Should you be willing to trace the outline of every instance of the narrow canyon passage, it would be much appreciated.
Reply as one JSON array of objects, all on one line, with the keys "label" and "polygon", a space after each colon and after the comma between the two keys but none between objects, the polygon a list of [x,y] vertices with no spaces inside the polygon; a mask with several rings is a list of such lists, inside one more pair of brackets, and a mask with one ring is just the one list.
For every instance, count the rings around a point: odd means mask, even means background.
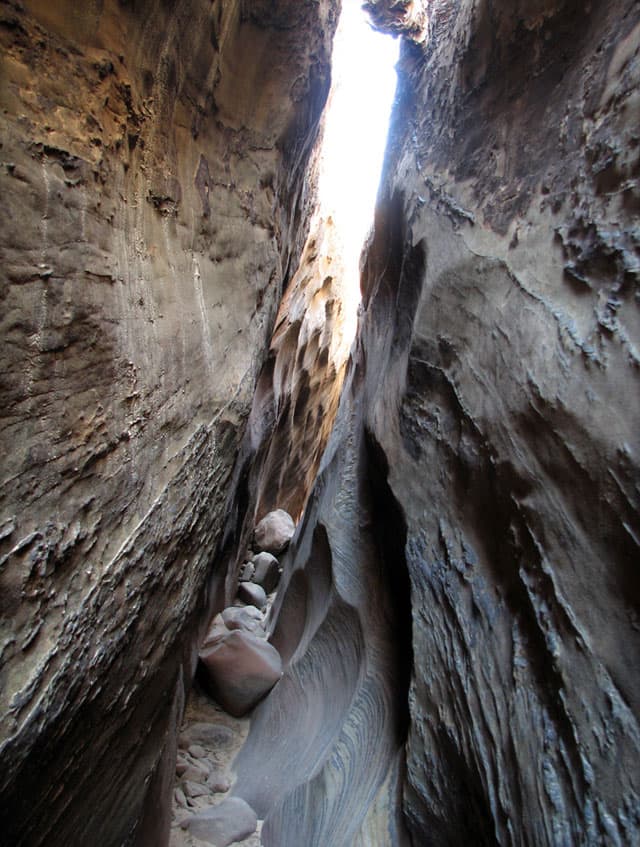
[{"label": "narrow canyon passage", "polygon": [[[397,85],[373,226],[345,250],[339,210],[327,204],[321,139],[329,138],[333,43],[361,71],[358,47],[336,37],[340,12],[362,14],[347,0],[89,0],[0,0],[0,311],[2,367],[0,371],[0,833],[10,847],[200,847],[204,844],[276,847],[560,847],[640,844],[640,442],[640,230],[640,10],[635,0],[367,0],[364,11],[382,38],[399,46]],[[343,195],[361,199],[350,169],[337,180]]]}]

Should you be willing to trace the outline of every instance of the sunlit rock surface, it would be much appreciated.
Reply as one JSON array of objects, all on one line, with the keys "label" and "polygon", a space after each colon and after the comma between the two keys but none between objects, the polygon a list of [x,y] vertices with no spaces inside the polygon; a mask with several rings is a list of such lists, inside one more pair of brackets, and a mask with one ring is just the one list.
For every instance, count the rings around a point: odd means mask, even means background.
[{"label": "sunlit rock surface", "polygon": [[205,582],[220,532],[229,476],[240,443],[283,289],[298,263],[313,206],[315,180],[310,159],[329,82],[328,60],[336,3],[260,2],[44,2],[0,3],[2,57],[0,177],[3,211],[0,239],[2,473],[0,478],[1,658],[2,840],[12,844],[161,845],[166,837],[175,752],[174,730],[192,674]]}]

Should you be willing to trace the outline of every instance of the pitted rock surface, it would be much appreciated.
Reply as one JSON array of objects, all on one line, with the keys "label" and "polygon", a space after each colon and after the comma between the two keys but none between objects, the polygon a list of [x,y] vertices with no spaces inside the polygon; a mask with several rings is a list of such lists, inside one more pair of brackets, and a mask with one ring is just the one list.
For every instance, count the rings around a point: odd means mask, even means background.
[{"label": "pitted rock surface", "polygon": [[[0,335],[4,342],[0,355],[0,536],[3,680],[0,690],[2,756],[0,830],[7,844],[163,844],[167,829],[176,733],[200,635],[201,600],[223,527],[229,483],[283,291],[301,256],[315,202],[315,145],[329,85],[331,41],[338,2],[182,2],[88,3],[4,0],[0,5],[0,190],[4,211],[0,228]],[[43,761],[65,774],[64,789]]]}]

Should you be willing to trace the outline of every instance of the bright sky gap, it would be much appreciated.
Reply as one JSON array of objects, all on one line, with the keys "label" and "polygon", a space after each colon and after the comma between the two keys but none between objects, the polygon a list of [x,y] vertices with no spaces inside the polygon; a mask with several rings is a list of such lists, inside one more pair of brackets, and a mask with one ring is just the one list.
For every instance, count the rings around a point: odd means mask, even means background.
[{"label": "bright sky gap", "polygon": [[388,130],[390,112],[396,85],[395,65],[398,59],[399,41],[372,29],[367,15],[360,6],[360,0],[343,0],[343,8],[334,43],[332,67],[332,90],[326,116],[319,190],[323,216],[331,215],[342,243],[345,271],[348,277],[346,287],[355,299],[359,300],[358,260],[365,238],[373,222],[373,214]]}]

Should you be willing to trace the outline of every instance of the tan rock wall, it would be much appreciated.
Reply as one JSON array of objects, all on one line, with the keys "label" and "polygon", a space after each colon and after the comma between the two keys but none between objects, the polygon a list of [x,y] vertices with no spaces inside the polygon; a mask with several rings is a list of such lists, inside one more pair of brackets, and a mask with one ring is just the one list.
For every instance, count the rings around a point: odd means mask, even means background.
[{"label": "tan rock wall", "polygon": [[13,843],[160,844],[165,839],[168,784],[156,766],[163,749],[170,765],[173,731],[192,672],[192,642],[207,576],[221,528],[228,481],[283,288],[304,245],[315,181],[307,170],[329,81],[328,54],[335,18],[334,3],[147,2],[33,3],[0,5],[2,53],[0,178],[4,212],[0,240],[2,473],[0,479],[2,663],[3,836]]}]

